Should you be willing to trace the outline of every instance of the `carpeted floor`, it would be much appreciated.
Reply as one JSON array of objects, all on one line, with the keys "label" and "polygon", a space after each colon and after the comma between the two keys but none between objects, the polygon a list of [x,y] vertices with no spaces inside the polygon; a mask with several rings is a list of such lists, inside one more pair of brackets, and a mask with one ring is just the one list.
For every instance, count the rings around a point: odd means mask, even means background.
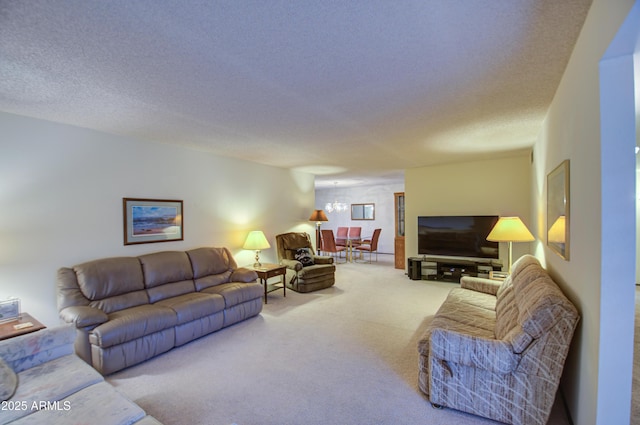
[{"label": "carpeted floor", "polygon": [[[151,360],[110,376],[107,380],[166,425],[199,424],[215,425],[356,424],[393,424],[468,425],[491,424],[495,422],[448,409],[434,410],[417,388],[417,343],[426,325],[454,284],[441,282],[412,281],[400,270],[393,269],[393,256],[381,255],[378,264],[338,264],[336,285],[329,289],[308,294],[299,294],[289,290],[283,298],[282,291],[271,293],[261,315],[190,343]],[[561,402],[557,401],[549,425],[568,425]]]}]

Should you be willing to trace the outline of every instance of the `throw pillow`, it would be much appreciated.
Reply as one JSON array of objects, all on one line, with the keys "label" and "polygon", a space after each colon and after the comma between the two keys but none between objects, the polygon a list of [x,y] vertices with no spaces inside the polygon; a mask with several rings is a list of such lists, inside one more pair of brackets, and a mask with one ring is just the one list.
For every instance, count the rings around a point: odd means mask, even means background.
[{"label": "throw pillow", "polygon": [[11,398],[15,392],[18,382],[17,376],[11,367],[5,363],[1,358],[0,360],[0,401],[5,401]]},{"label": "throw pillow", "polygon": [[302,263],[303,267],[314,265],[314,261],[313,257],[309,248],[300,248],[296,250],[295,259],[301,263]]}]

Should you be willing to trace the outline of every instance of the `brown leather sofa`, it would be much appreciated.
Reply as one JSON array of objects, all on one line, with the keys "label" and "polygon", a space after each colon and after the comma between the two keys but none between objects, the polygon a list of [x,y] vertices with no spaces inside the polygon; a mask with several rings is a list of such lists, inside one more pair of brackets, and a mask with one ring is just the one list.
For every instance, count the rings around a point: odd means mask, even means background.
[{"label": "brown leather sofa", "polygon": [[75,350],[78,355],[102,374],[106,375],[141,362],[200,337],[259,314],[262,309],[262,286],[256,282],[257,276],[254,271],[238,268],[228,248],[199,248],[187,251],[165,251],[134,257],[121,257],[101,259],[59,269],[57,278],[58,308],[61,316],[66,322],[75,324],[77,331]]},{"label": "brown leather sofa", "polygon": [[[286,282],[287,287],[297,292],[305,293],[327,288],[331,287],[335,282],[335,267],[333,257],[315,255],[309,235],[303,232],[290,232],[276,235],[277,253],[280,263],[287,266],[285,283]],[[310,257],[314,264],[303,266],[302,262],[297,260],[296,256],[301,248],[308,250]]]}]

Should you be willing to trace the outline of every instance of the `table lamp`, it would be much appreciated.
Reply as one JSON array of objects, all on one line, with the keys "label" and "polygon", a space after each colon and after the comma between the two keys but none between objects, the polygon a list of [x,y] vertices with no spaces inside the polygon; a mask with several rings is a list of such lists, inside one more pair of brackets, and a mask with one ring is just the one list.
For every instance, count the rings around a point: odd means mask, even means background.
[{"label": "table lamp", "polygon": [[495,242],[508,242],[508,257],[509,273],[511,273],[512,257],[512,242],[526,242],[535,241],[534,237],[519,217],[500,217],[499,219],[487,237],[487,240]]},{"label": "table lamp", "polygon": [[319,252],[321,250],[320,237],[320,231],[321,223],[328,221],[328,219],[323,209],[317,209],[310,215],[309,221],[316,221],[316,247]]},{"label": "table lamp", "polygon": [[256,253],[255,260],[253,267],[261,267],[262,265],[259,260],[259,255],[261,250],[270,248],[270,245],[262,231],[251,231],[248,235],[244,245],[243,249],[251,250],[255,250]]}]

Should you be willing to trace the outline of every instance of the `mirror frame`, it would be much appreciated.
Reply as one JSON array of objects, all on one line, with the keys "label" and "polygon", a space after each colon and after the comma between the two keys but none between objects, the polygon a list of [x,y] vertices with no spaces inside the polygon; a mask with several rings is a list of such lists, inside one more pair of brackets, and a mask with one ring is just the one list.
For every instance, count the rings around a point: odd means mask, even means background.
[{"label": "mirror frame", "polygon": [[375,203],[362,203],[360,204],[351,204],[351,220],[375,220]]},{"label": "mirror frame", "polygon": [[570,185],[570,177],[569,179],[570,165],[569,160],[565,160],[547,175],[547,246],[564,259],[568,261],[570,257],[570,193],[569,189]]}]

